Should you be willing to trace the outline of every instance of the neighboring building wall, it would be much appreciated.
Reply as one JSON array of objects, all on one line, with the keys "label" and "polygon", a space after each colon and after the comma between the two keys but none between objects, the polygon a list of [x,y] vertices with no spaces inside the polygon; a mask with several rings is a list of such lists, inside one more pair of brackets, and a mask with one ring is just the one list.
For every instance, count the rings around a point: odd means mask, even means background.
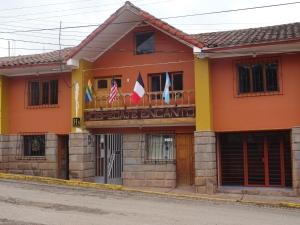
[{"label": "neighboring building wall", "polygon": [[293,190],[295,191],[296,195],[300,195],[300,127],[294,127],[292,130],[292,135],[291,139],[292,147],[292,180]]},{"label": "neighboring building wall", "polygon": [[26,157],[21,154],[20,143],[20,135],[2,135],[2,140],[1,144],[3,149],[8,150],[7,153],[8,158],[7,163],[7,169],[6,171],[11,173],[31,175],[39,176],[52,177],[56,177],[57,163],[56,155],[57,151],[57,135],[52,133],[47,133],[46,137],[45,156],[33,157]]},{"label": "neighboring building wall", "polygon": [[174,188],[176,185],[176,164],[164,163],[156,164],[150,163],[148,164],[144,162],[145,144],[145,134],[133,133],[135,134],[124,134],[123,137],[123,184],[126,186],[151,187],[157,187]]},{"label": "neighboring building wall", "polygon": [[[62,73],[64,74],[35,75],[31,76],[11,77],[7,79],[8,83],[7,89],[8,113],[9,116],[8,121],[8,134],[15,134],[27,132],[39,132],[43,133],[50,132],[60,134],[68,134],[71,130],[71,73]],[[58,79],[58,105],[53,107],[49,106],[33,106],[28,107],[28,96],[27,91],[28,81],[33,79]]]},{"label": "neighboring building wall", "polygon": [[69,136],[69,175],[70,179],[78,179],[88,181],[94,181],[95,173],[95,143],[94,136],[85,131],[80,133],[71,133]]},{"label": "neighboring building wall", "polygon": [[[211,60],[210,64],[213,92],[213,117],[214,129],[216,132],[227,131],[269,130],[274,129],[291,129],[292,127],[300,125],[300,104],[298,104],[300,93],[299,85],[300,83],[300,53],[296,54],[282,55],[278,56],[280,65],[279,74],[280,78],[279,83],[281,94],[251,96],[237,97],[234,90],[237,82],[235,78],[236,70],[235,62],[241,58],[221,59],[217,59]],[[258,56],[255,60],[259,60]]]}]

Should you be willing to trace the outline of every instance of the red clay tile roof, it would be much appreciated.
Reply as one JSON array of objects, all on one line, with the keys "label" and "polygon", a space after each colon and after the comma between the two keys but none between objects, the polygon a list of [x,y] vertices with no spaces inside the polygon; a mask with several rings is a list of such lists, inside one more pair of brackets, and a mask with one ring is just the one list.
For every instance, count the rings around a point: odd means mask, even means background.
[{"label": "red clay tile roof", "polygon": [[25,55],[9,57],[1,57],[0,60],[0,69],[8,68],[18,66],[25,66],[40,65],[47,64],[58,63],[65,59],[69,53],[72,48],[66,48],[61,50],[61,55],[59,55],[59,50],[45,53],[37,54]]},{"label": "red clay tile roof", "polygon": [[203,33],[192,35],[190,36],[196,37],[199,41],[203,42],[206,47],[211,48],[215,48],[219,47],[221,48],[242,46],[260,44],[293,40],[300,40],[300,22],[297,23],[285,24],[273,26],[255,28],[235,30],[217,32]]}]

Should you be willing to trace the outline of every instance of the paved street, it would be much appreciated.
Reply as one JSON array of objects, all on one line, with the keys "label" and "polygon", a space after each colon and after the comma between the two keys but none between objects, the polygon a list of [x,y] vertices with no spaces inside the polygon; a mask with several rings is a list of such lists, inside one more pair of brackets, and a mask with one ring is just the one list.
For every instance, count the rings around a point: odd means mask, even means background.
[{"label": "paved street", "polygon": [[167,225],[175,225],[179,224],[188,225],[276,225],[293,225],[300,224],[300,210],[250,206],[236,204],[222,203],[216,203],[204,201],[172,199],[114,191],[107,191],[88,189],[57,186],[10,181],[0,181],[0,224],[8,224],[25,225],[29,224],[38,225],[42,224],[73,225],[77,225],[81,224],[88,225],[96,224],[111,225],[117,224],[124,225],[160,224]]}]

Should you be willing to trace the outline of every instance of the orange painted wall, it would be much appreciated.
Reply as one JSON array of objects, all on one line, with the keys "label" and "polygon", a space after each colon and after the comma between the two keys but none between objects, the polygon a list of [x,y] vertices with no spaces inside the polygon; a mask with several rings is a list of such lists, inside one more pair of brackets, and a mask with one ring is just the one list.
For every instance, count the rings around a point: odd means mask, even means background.
[{"label": "orange painted wall", "polygon": [[59,82],[58,103],[58,107],[49,108],[27,108],[27,94],[24,96],[26,92],[26,83],[31,79],[37,79],[37,76],[31,76],[13,77],[8,79],[8,113],[9,117],[8,126],[8,130],[9,134],[15,134],[21,132],[51,132],[59,134],[65,134],[70,133],[71,129],[71,89],[66,84],[70,85],[71,81],[71,73],[65,73],[63,74],[41,75],[41,78],[58,78]]},{"label": "orange painted wall", "polygon": [[[132,65],[152,64],[163,63],[178,61],[189,61],[189,62],[173,64],[140,66],[127,68],[105,69],[98,69],[93,72],[94,77],[102,77],[114,75],[122,75],[122,89],[123,93],[131,93],[133,89],[138,73],[140,72],[143,78],[145,85],[146,91],[149,91],[148,86],[148,74],[153,73],[183,71],[184,78],[183,83],[184,89],[194,90],[194,73],[193,52],[192,48],[186,46],[176,40],[157,30],[149,26],[141,27],[135,29],[128,34],[117,43],[107,52],[98,58],[98,59],[94,64],[94,68],[99,68],[116,67]],[[135,47],[134,34],[143,31],[155,31],[155,53],[139,55],[134,54]]]},{"label": "orange painted wall", "polygon": [[294,126],[300,126],[300,106],[299,102],[300,94],[300,54],[292,54],[290,55],[283,55],[279,56],[281,67],[280,75],[282,80],[281,85],[282,94],[280,95],[241,97],[236,97],[234,90],[235,63],[236,59],[216,59],[211,61],[210,64],[213,92],[213,113],[214,129],[217,131],[237,131],[258,130],[281,129],[288,129]]}]

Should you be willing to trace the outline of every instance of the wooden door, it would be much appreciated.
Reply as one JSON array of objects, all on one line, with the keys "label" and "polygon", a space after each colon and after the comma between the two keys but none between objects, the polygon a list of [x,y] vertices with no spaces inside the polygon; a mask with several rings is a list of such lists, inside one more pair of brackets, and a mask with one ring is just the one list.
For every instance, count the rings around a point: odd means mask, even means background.
[{"label": "wooden door", "polygon": [[177,185],[193,185],[194,183],[194,138],[193,134],[176,134],[176,161]]},{"label": "wooden door", "polygon": [[[114,80],[117,82],[119,95],[122,95],[122,80],[120,76],[112,78],[113,77],[99,78],[95,79],[94,88],[96,91],[97,103],[98,101],[99,107],[103,108],[110,107],[108,101],[112,84],[113,79]],[[123,98],[119,96],[118,96],[111,106],[114,107],[120,107],[124,105],[123,102]]]},{"label": "wooden door", "polygon": [[57,160],[57,177],[61,179],[69,179],[69,151],[68,142],[69,140],[68,135],[59,135],[58,138]]}]

